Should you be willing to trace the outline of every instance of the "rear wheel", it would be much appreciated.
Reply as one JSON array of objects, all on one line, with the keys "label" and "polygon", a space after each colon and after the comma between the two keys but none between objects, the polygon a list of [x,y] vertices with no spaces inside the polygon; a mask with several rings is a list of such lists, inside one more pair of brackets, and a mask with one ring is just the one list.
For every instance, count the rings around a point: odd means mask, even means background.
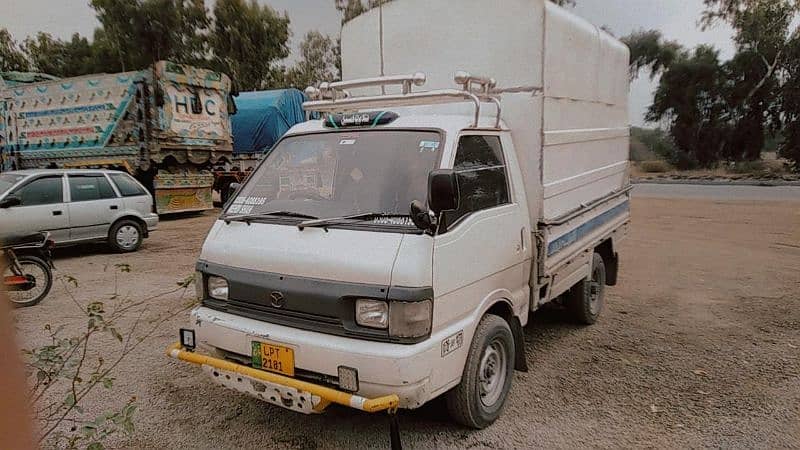
[{"label": "rear wheel", "polygon": [[132,220],[126,219],[117,222],[111,227],[108,238],[109,245],[115,250],[122,253],[136,251],[140,247],[143,240],[143,231],[140,224]]},{"label": "rear wheel", "polygon": [[486,315],[479,324],[473,338],[460,384],[446,394],[446,403],[451,416],[457,422],[472,428],[481,429],[490,425],[501,415],[512,382],[515,354],[515,350],[512,332],[507,322],[497,315]]},{"label": "rear wheel", "polygon": [[567,307],[573,319],[577,322],[583,324],[590,325],[595,323],[603,310],[606,281],[606,273],[604,261],[600,254],[594,252],[593,256],[590,276],[580,282],[571,288],[568,294]]},{"label": "rear wheel", "polygon": [[4,280],[14,277],[21,276],[32,279],[32,286],[23,290],[16,290],[10,287],[6,293],[11,303],[16,307],[25,307],[35,305],[45,298],[52,286],[53,280],[52,272],[48,264],[40,258],[32,255],[17,256],[18,265],[22,273],[17,273],[10,265],[3,270]]}]

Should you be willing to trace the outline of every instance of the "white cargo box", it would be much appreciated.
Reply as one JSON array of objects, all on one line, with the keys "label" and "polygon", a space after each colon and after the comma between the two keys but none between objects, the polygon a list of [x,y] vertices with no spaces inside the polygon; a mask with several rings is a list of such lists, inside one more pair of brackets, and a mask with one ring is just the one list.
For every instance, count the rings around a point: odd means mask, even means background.
[{"label": "white cargo box", "polygon": [[[529,92],[502,95],[503,121],[510,128],[524,175],[532,223],[561,224],[567,229],[575,223],[565,223],[571,213],[628,187],[629,122],[628,117],[628,48],[605,32],[546,0],[506,0],[497,3],[480,0],[396,0],[384,5],[382,13],[376,8],[347,23],[342,30],[343,80],[421,71],[427,74],[425,89],[454,88],[453,73],[459,70],[495,78],[499,88],[525,87]],[[464,114],[472,114],[472,106],[464,105]],[[482,108],[488,114],[494,114],[494,108]],[[558,245],[548,239],[548,246]],[[607,205],[603,209],[621,206]]]}]

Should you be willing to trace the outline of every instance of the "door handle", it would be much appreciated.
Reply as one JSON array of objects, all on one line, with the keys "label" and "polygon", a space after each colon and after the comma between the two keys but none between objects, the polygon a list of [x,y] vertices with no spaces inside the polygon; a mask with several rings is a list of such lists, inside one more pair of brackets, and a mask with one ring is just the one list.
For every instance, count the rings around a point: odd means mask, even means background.
[{"label": "door handle", "polygon": [[54,210],[56,211],[52,211],[52,215],[54,216],[58,216],[62,215],[62,211],[58,210]]},{"label": "door handle", "polygon": [[110,209],[112,210],[116,210],[118,209],[118,205],[110,205]]},{"label": "door handle", "polygon": [[521,238],[521,247],[523,251],[526,250],[526,240],[525,238],[526,230],[524,226],[523,228],[521,228],[520,236]]}]

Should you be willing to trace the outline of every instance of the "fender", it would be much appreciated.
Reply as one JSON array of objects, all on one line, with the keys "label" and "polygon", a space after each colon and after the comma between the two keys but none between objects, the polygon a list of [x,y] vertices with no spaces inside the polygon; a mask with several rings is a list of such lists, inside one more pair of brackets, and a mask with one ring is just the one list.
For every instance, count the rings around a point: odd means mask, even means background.
[{"label": "fender", "polygon": [[506,298],[501,298],[493,303],[482,313],[481,318],[486,314],[493,314],[502,317],[510,325],[515,346],[515,370],[523,372],[528,372],[525,348],[525,342],[523,329],[520,319],[514,314],[512,305]]}]

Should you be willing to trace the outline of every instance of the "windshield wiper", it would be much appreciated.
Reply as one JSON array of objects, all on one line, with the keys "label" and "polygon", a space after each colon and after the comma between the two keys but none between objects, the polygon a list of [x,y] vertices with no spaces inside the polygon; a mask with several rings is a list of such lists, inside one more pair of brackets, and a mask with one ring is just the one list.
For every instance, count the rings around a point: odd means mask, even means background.
[{"label": "windshield wiper", "polygon": [[273,216],[294,217],[306,219],[318,219],[318,217],[306,214],[288,211],[272,211],[270,212],[266,212],[235,215],[227,215],[220,217],[228,224],[233,221],[243,220],[249,224],[249,220],[257,219],[269,216]]},{"label": "windshield wiper", "polygon": [[367,213],[363,213],[339,217],[328,218],[308,220],[296,224],[301,231],[306,227],[323,227],[336,224],[345,223],[352,220],[367,220],[384,217],[407,217],[409,214],[376,212],[371,212]]}]

